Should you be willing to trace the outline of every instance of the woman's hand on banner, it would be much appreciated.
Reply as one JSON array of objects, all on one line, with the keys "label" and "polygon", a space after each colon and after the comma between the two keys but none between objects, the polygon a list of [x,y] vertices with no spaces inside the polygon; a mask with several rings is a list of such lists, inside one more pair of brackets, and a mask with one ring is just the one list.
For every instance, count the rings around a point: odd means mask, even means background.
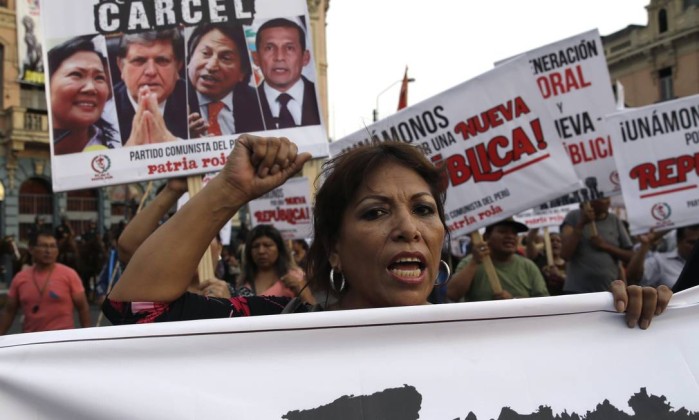
[{"label": "woman's hand on banner", "polygon": [[626,312],[626,321],[629,328],[633,328],[637,325],[642,329],[646,329],[649,327],[653,317],[659,315],[664,312],[673,294],[670,288],[664,285],[659,286],[658,288],[650,287],[643,287],[635,285],[628,286],[621,280],[616,280],[611,283],[610,290],[614,297],[614,302],[617,312]]}]

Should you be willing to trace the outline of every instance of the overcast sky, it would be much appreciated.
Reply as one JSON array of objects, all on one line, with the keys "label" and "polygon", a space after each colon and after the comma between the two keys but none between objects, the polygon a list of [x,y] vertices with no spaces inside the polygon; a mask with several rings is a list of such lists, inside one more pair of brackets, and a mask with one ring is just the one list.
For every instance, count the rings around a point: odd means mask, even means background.
[{"label": "overcast sky", "polygon": [[416,79],[409,87],[409,105],[419,102],[491,69],[495,61],[596,28],[605,36],[633,24],[647,25],[647,6],[651,0],[591,0],[581,1],[559,0],[492,0],[480,1],[458,0],[331,0],[327,18],[327,40],[329,95],[329,134],[335,141],[372,123],[372,110],[378,105],[380,119],[396,112],[400,84],[391,85],[403,77],[405,66],[409,67],[409,76]]}]

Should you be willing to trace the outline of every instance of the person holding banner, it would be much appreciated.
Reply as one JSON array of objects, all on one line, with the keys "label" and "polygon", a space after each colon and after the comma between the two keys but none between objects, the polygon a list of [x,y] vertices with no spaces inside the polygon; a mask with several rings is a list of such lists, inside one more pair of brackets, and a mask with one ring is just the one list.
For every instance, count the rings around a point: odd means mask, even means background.
[{"label": "person holding banner", "polygon": [[188,92],[189,114],[189,130],[191,138],[226,135],[264,130],[257,93],[249,84],[251,73],[250,62],[242,26],[219,24],[207,24],[196,27],[189,37],[188,46],[188,79],[191,87]]},{"label": "person holding banner", "polygon": [[[485,243],[475,246],[471,255],[467,256],[459,263],[451,280],[447,287],[447,296],[452,301],[482,301],[486,300],[549,296],[547,288],[541,273],[536,265],[530,260],[517,254],[518,234],[528,230],[526,225],[509,218],[497,222],[486,227],[484,237]],[[501,295],[493,292],[485,270],[482,264],[482,260],[485,255],[490,255],[503,289]]]},{"label": "person holding banner", "polygon": [[53,152],[55,156],[85,151],[120,147],[121,143],[116,137],[117,133],[112,126],[103,116],[106,103],[112,96],[108,73],[107,60],[95,46],[93,35],[72,38],[48,51],[48,63],[50,82],[50,100],[53,136]]},{"label": "person holding banner", "polygon": [[[314,291],[332,293],[338,301],[324,308],[330,310],[425,305],[444,264],[439,260],[447,230],[444,212],[445,189],[443,167],[436,167],[415,147],[399,142],[388,142],[372,146],[359,147],[337,156],[324,165],[323,184],[318,190],[314,206],[314,238],[309,253],[308,275],[309,285]],[[310,311],[310,307],[295,299],[267,296],[236,297],[228,299],[209,298],[185,292],[190,279],[207,247],[220,228],[246,203],[276,188],[297,172],[310,157],[308,153],[298,153],[296,145],[285,138],[269,138],[244,135],[239,137],[224,169],[167,222],[148,237],[135,253],[121,279],[103,305],[104,314],[115,324],[245,316]],[[615,282],[612,287],[616,309],[626,313],[627,326],[647,328],[653,316],[664,311],[672,294],[668,288],[651,289]],[[158,302],[143,311],[130,304],[134,301]]]},{"label": "person holding banner", "polygon": [[188,132],[186,102],[186,86],[179,73],[184,63],[184,40],[178,28],[127,34],[121,36],[117,58],[117,65],[121,73],[121,81],[115,84],[115,98],[123,146],[130,146],[148,144],[187,138]]},{"label": "person holding banner", "polygon": [[533,228],[529,230],[526,239],[526,256],[535,263],[542,273],[550,295],[561,295],[565,279],[566,262],[560,255],[562,244],[560,234],[556,232],[546,233],[549,237],[550,251],[552,261],[549,261],[546,252],[542,252],[541,248],[546,246],[543,242],[538,234],[539,228]]},{"label": "person holding banner", "polygon": [[667,252],[653,252],[649,255],[650,247],[668,232],[653,232],[639,236],[640,246],[631,259],[628,265],[627,277],[630,284],[638,284],[656,287],[660,285],[665,285],[671,288],[675,285],[686,263],[691,256],[693,248],[699,239],[699,224],[677,228],[676,232],[677,248]]},{"label": "person holding banner", "polygon": [[627,231],[619,219],[609,211],[610,201],[609,197],[590,201],[588,205],[581,205],[581,209],[572,210],[566,216],[561,228],[562,240],[561,257],[567,261],[566,278],[563,290],[567,293],[584,293],[606,291],[613,280],[621,278],[619,262],[628,263],[633,253],[631,240]]},{"label": "person holding banner", "polygon": [[264,75],[264,80],[258,88],[265,123],[267,130],[301,126],[320,125],[319,111],[314,84],[302,75],[303,68],[310,63],[310,52],[306,47],[306,30],[298,23],[288,19],[278,18],[263,23],[256,32],[256,50],[253,54],[253,59]]}]

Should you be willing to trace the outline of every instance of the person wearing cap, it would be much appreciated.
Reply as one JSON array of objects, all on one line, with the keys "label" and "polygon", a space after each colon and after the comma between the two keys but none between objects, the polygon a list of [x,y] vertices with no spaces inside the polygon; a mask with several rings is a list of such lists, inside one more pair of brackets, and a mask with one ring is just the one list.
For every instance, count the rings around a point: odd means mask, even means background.
[{"label": "person wearing cap", "polygon": [[267,21],[259,27],[256,36],[256,51],[252,53],[254,62],[261,70],[265,80],[258,88],[266,129],[273,129],[316,125],[320,124],[319,111],[314,84],[302,75],[302,70],[310,61],[310,52],[306,47],[305,31],[301,25],[289,19],[278,18]]},{"label": "person wearing cap", "polygon": [[621,279],[620,263],[627,264],[633,255],[631,239],[621,220],[609,211],[610,203],[610,197],[590,201],[590,205],[575,209],[567,213],[561,227],[562,248],[561,257],[567,261],[565,281],[563,291],[568,294],[579,293],[587,293],[607,291],[614,280]]},{"label": "person wearing cap", "polygon": [[[482,301],[486,300],[550,296],[541,272],[533,262],[517,253],[517,235],[528,230],[527,226],[510,218],[489,225],[486,229],[484,235],[485,243],[474,245],[471,254],[467,255],[458,265],[447,287],[447,298],[453,302],[464,301]],[[482,263],[483,258],[490,255],[503,291],[497,294],[493,292]]]}]

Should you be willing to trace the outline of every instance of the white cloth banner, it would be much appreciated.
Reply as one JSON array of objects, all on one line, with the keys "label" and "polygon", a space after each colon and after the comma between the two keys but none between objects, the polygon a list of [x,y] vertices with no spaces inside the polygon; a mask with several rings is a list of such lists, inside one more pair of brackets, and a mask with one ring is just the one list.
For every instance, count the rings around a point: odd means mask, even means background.
[{"label": "white cloth banner", "polygon": [[664,397],[674,410],[699,411],[699,288],[676,294],[668,311],[654,320],[649,331],[627,328],[622,315],[614,312],[610,293],[486,302],[194,321],[71,330],[0,337],[0,403],[3,419],[65,419],[231,419],[463,419],[472,411],[473,419],[491,419],[508,410],[524,415],[550,409],[553,413],[585,416],[588,411],[597,411],[601,418],[606,418],[598,404],[611,405],[638,418],[664,418],[649,410],[651,396]]},{"label": "white cloth banner", "polygon": [[645,233],[651,230],[670,229],[699,223],[699,95],[620,112],[606,117],[612,137],[631,234]]},{"label": "white cloth banner", "polygon": [[[52,158],[51,165],[54,192],[213,172],[222,168],[237,138],[243,133],[291,138],[297,143],[301,152],[310,152],[315,158],[328,156],[327,136],[319,103],[307,5],[305,0],[172,1],[155,2],[79,0],[42,0],[43,32],[45,36],[45,62],[52,51],[65,50],[67,43],[88,40],[97,45],[102,64],[89,52],[68,55],[46,80]],[[265,65],[256,65],[256,33],[261,24],[275,18],[284,18],[298,24],[304,32],[306,51],[299,60],[303,62],[300,74],[291,74],[298,82],[274,92],[264,76]],[[209,31],[196,38],[192,29],[203,27],[211,22],[240,24],[222,36],[224,41],[236,45],[228,48],[239,52],[241,63],[232,70],[227,67],[213,74],[207,74],[202,65],[204,59],[188,49],[203,44]],[[127,51],[127,56],[121,58],[120,43],[125,33],[132,35],[150,31],[168,35],[154,44],[138,40]],[[100,69],[88,96],[81,86],[94,77],[84,74],[75,82],[63,76],[68,66]],[[287,128],[281,121],[280,90],[286,88],[289,99],[288,111],[297,127]],[[135,99],[145,87],[157,95],[158,112],[139,104]],[[191,130],[188,121],[196,112],[208,126],[206,132]],[[150,110],[153,122],[135,112],[139,108]],[[173,41],[172,32],[180,33],[181,42]],[[211,105],[225,106],[213,112]],[[163,134],[162,126],[174,137]],[[260,57],[269,69],[274,67]],[[220,99],[220,90],[228,92]],[[210,97],[203,94],[215,90]]]},{"label": "white cloth banner", "polygon": [[546,206],[563,205],[621,193],[609,132],[603,121],[604,116],[615,111],[615,100],[611,86],[609,73],[599,32],[595,29],[527,52],[513,59],[527,61],[530,66],[530,74],[555,122],[556,131],[568,154],[579,177],[586,187],[575,193],[554,200]]},{"label": "white cloth banner", "polygon": [[561,143],[557,139],[553,123],[540,95],[535,89],[530,79],[528,63],[519,61],[505,64],[440,94],[403,110],[368,127],[330,144],[330,151],[333,156],[349,148],[385,141],[400,140],[418,147],[431,161],[446,164],[449,178],[449,189],[445,206],[448,226],[453,235],[465,234],[578,188],[580,184]]},{"label": "white cloth banner", "polygon": [[306,239],[312,237],[312,226],[313,220],[309,179],[305,177],[297,177],[288,179],[283,185],[248,203],[252,227],[262,224],[272,225],[279,230],[284,239]]}]

